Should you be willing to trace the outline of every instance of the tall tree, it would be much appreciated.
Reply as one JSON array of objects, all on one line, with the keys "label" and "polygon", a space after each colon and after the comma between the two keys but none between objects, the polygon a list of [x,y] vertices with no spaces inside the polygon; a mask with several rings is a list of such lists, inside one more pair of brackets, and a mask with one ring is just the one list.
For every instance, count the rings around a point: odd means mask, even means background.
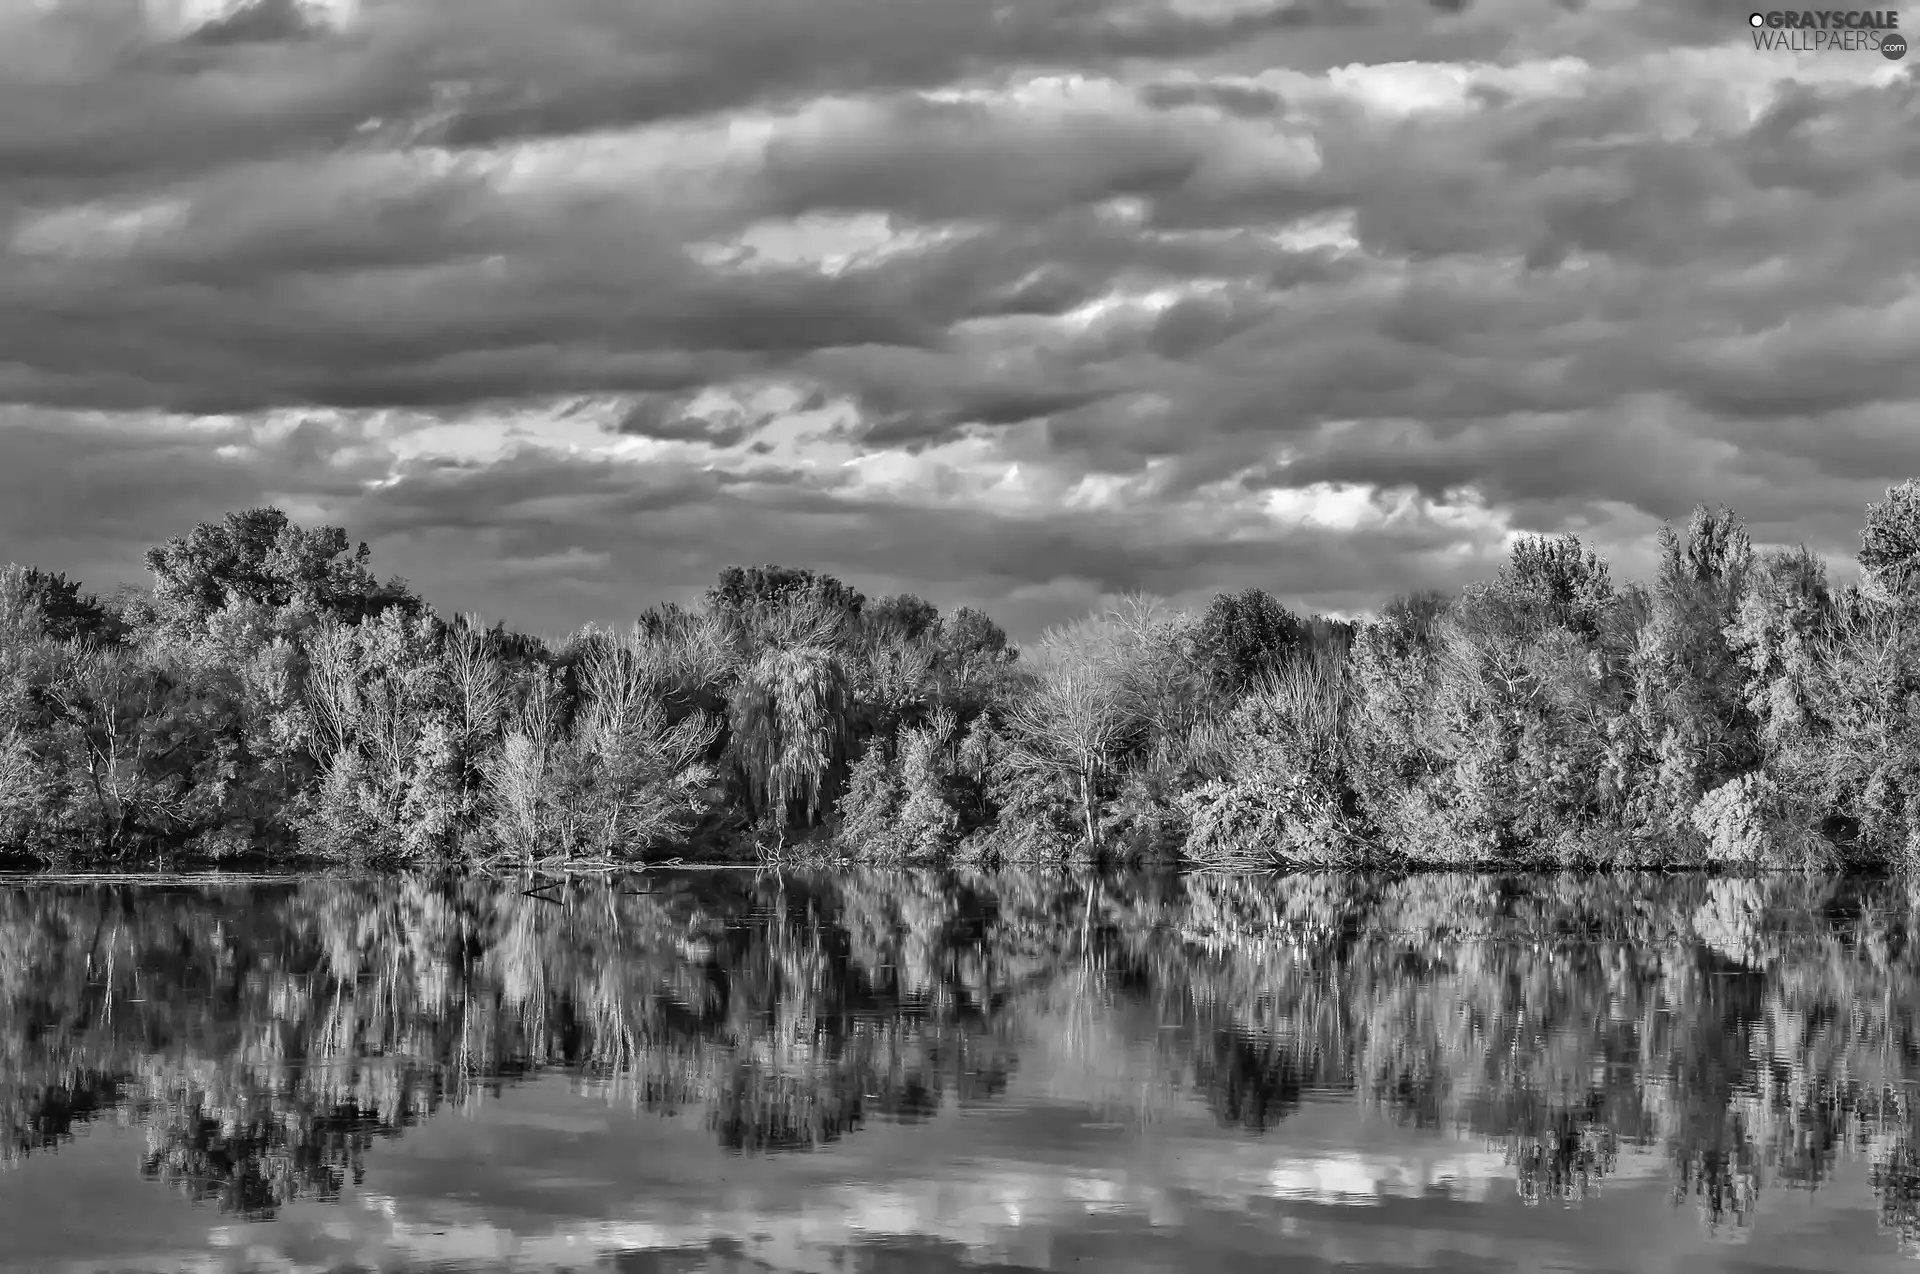
[{"label": "tall tree", "polygon": [[1776,751],[1806,739],[1815,706],[1810,696],[1812,681],[1823,653],[1831,643],[1839,617],[1827,579],[1825,564],[1809,548],[1801,547],[1764,553],[1756,562],[1727,633],[1729,645],[1744,666],[1746,702],[1759,727],[1763,744]]},{"label": "tall tree", "polygon": [[739,766],[746,780],[751,808],[756,815],[770,814],[783,826],[793,821],[814,825],[838,796],[844,784],[852,743],[852,705],[844,661],[831,647],[809,644],[766,650],[744,673],[731,702],[731,740]]},{"label": "tall tree", "polygon": [[1651,832],[1676,834],[1688,826],[1693,807],[1710,788],[1750,771],[1760,760],[1758,725],[1747,701],[1746,671],[1727,635],[1736,627],[1754,556],[1750,537],[1731,509],[1696,507],[1684,536],[1665,526],[1660,533],[1661,562],[1650,596],[1650,612],[1634,654],[1633,729],[1621,732],[1622,742],[1632,739],[1640,752],[1629,761],[1630,747],[1615,748],[1624,785],[1636,789],[1636,809],[1630,819]]},{"label": "tall tree", "polygon": [[812,604],[826,611],[858,616],[867,601],[864,595],[832,576],[811,570],[770,564],[762,566],[730,566],[723,569],[706,596],[709,609],[746,619],[762,617],[771,612]]},{"label": "tall tree", "polygon": [[1920,600],[1920,479],[1909,479],[1887,490],[1886,500],[1869,505],[1858,558],[1870,590],[1879,597],[1891,600]]},{"label": "tall tree", "polygon": [[863,611],[863,619],[872,625],[896,629],[906,640],[915,640],[935,629],[940,617],[938,609],[928,602],[914,594],[904,593],[884,597],[866,606]]},{"label": "tall tree", "polygon": [[201,523],[186,536],[174,538],[146,553],[146,564],[154,577],[152,606],[159,625],[179,635],[197,635],[214,613],[234,604],[249,604],[273,612],[294,611],[308,616],[352,622],[396,605],[415,612],[420,605],[401,580],[378,581],[367,566],[370,553],[367,544],[352,545],[343,529],[329,526],[302,528],[277,508],[259,508],[226,515],[222,521]]},{"label": "tall tree", "polygon": [[1240,592],[1217,595],[1201,618],[1193,641],[1209,680],[1221,693],[1239,695],[1266,675],[1277,671],[1298,649],[1307,631],[1301,620],[1263,589],[1249,588]]},{"label": "tall tree", "polygon": [[1614,594],[1608,563],[1592,550],[1584,548],[1577,536],[1570,534],[1556,537],[1524,536],[1512,545],[1509,560],[1496,580],[1496,589],[1517,604],[1540,610],[1542,619],[1589,639],[1597,637]]},{"label": "tall tree", "polygon": [[729,703],[729,747],[746,790],[750,812],[758,818],[770,817],[783,828],[794,821],[813,826],[843,790],[853,749],[857,709],[845,640],[846,614],[811,598],[768,618],[738,677]]},{"label": "tall tree", "polygon": [[933,633],[939,666],[950,674],[964,677],[968,671],[1009,664],[1018,659],[1018,653],[1010,644],[1006,632],[984,612],[964,605],[942,616]]},{"label": "tall tree", "polygon": [[1191,640],[1191,618],[1146,597],[1128,597],[1110,610],[1049,631],[1040,642],[1040,657],[1020,683],[1010,686],[1004,707],[1010,756],[1015,764],[1064,784],[1075,797],[1088,846],[1098,846],[1102,789],[1128,758],[1159,762],[1182,741],[1194,722],[1195,698],[1185,649]]},{"label": "tall tree", "polygon": [[62,573],[48,572],[36,567],[11,566],[4,568],[9,575],[8,590],[37,609],[41,625],[47,635],[55,640],[120,641],[125,635],[125,623],[96,596],[83,590],[77,581],[70,581]]}]

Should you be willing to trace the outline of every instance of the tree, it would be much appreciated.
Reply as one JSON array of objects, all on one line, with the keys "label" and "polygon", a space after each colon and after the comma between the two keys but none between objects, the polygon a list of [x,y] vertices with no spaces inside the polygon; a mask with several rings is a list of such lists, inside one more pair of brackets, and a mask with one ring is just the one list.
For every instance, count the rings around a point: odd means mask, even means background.
[{"label": "tree", "polygon": [[459,816],[463,823],[471,822],[476,814],[483,777],[482,770],[488,750],[500,734],[512,699],[512,678],[502,657],[502,632],[486,628],[477,615],[463,615],[441,633],[441,656],[450,738],[455,753],[459,788],[457,799]]},{"label": "tree", "polygon": [[1920,479],[1909,479],[1888,489],[1885,501],[1868,505],[1858,560],[1873,595],[1884,599],[1920,600]]},{"label": "tree", "polygon": [[1818,808],[1841,823],[1872,859],[1920,869],[1920,627],[1908,621],[1901,607],[1869,605],[1843,615],[1835,638],[1819,652],[1806,688],[1813,728],[1802,747],[1787,749],[1781,771],[1805,783]]},{"label": "tree", "polygon": [[882,740],[876,737],[860,755],[838,806],[841,821],[834,839],[849,854],[868,861],[885,861],[940,854],[951,848],[960,831],[960,818],[945,794],[951,771],[947,755],[956,723],[954,715],[943,708],[925,725],[902,728],[895,749],[882,748]]},{"label": "tree", "polygon": [[1315,615],[1306,620],[1299,654],[1303,656],[1343,658],[1350,653],[1360,627],[1356,622],[1322,615]]},{"label": "tree", "polygon": [[1211,684],[1223,695],[1236,696],[1244,692],[1263,676],[1277,671],[1298,649],[1306,633],[1302,621],[1261,588],[1249,588],[1241,592],[1216,596],[1202,617],[1194,637],[1194,646]]},{"label": "tree", "polygon": [[980,662],[1009,662],[1017,655],[1009,646],[1007,634],[998,624],[980,610],[963,606],[940,618],[935,639],[942,660],[950,666]]},{"label": "tree", "polygon": [[1543,619],[1588,639],[1596,638],[1614,595],[1608,564],[1589,548],[1584,550],[1578,537],[1570,534],[1556,537],[1525,536],[1516,541],[1494,587],[1519,605],[1540,609]]},{"label": "tree", "polygon": [[1020,653],[1009,645],[1006,632],[983,612],[970,607],[961,607],[941,617],[928,639],[931,643],[932,669],[937,681],[934,697],[955,709],[964,724],[990,710],[998,695],[1000,683],[1009,675]]},{"label": "tree", "polygon": [[1398,595],[1390,599],[1382,609],[1379,624],[1372,627],[1392,629],[1397,635],[1396,640],[1402,644],[1422,645],[1428,642],[1437,622],[1449,609],[1452,600],[1437,590],[1422,590],[1411,594]]},{"label": "tree", "polygon": [[44,571],[35,567],[9,566],[3,569],[9,576],[8,590],[37,608],[41,625],[47,636],[58,641],[76,640],[111,643],[123,640],[127,627],[97,596],[83,591],[78,582],[68,580],[63,574]]},{"label": "tree", "polygon": [[1438,844],[1449,832],[1443,812],[1448,768],[1443,757],[1444,734],[1434,710],[1441,682],[1437,632],[1451,605],[1436,592],[1389,601],[1377,622],[1367,625],[1357,637],[1348,671],[1356,698],[1355,756],[1352,770],[1367,817],[1391,845]]},{"label": "tree", "polygon": [[770,565],[749,567],[731,566],[724,568],[706,595],[708,608],[745,621],[764,617],[770,612],[812,604],[823,610],[857,617],[867,600],[862,594],[832,576],[809,569]]},{"label": "tree", "polygon": [[1679,836],[1692,831],[1692,808],[1707,791],[1754,768],[1760,760],[1759,731],[1747,701],[1746,673],[1727,635],[1735,628],[1753,561],[1751,539],[1731,509],[1696,507],[1684,537],[1665,525],[1660,532],[1661,562],[1649,597],[1650,611],[1631,659],[1634,680],[1631,715],[1620,723],[1609,764],[1616,782],[1630,793],[1628,821],[1652,835]]},{"label": "tree", "polygon": [[1729,646],[1745,669],[1745,700],[1757,723],[1763,744],[1776,754],[1807,738],[1815,706],[1809,691],[1821,655],[1833,638],[1840,617],[1827,581],[1825,564],[1810,550],[1802,546],[1789,550],[1776,550],[1762,555],[1755,564],[1726,634]]},{"label": "tree", "polygon": [[1108,631],[1107,654],[1111,674],[1134,723],[1135,759],[1153,768],[1183,765],[1187,741],[1208,714],[1204,696],[1206,669],[1194,653],[1196,620],[1189,612],[1172,609],[1156,598],[1137,594],[1120,599],[1101,619]]},{"label": "tree", "polygon": [[836,629],[831,614],[822,614],[816,624],[762,650],[744,670],[734,690],[730,712],[730,746],[745,783],[751,812],[759,818],[770,814],[783,827],[796,818],[808,825],[816,824],[843,787],[853,743],[854,703],[845,659],[831,638]]},{"label": "tree", "polygon": [[701,795],[714,776],[703,760],[719,723],[699,711],[671,721],[663,696],[673,677],[671,646],[638,629],[624,640],[600,633],[597,640],[581,643],[578,704],[568,724],[560,721],[558,687],[544,677],[531,684],[501,749],[481,765],[492,793],[495,835],[504,848],[529,856],[540,851],[618,858],[686,834],[703,806]]},{"label": "tree", "polygon": [[311,634],[307,644],[310,666],[305,689],[315,727],[313,748],[323,775],[312,808],[301,821],[302,841],[329,856],[354,857],[400,853],[417,857],[449,850],[459,829],[463,759],[456,748],[459,729],[450,710],[439,625],[431,616],[407,617],[396,607],[352,625],[325,619]]},{"label": "tree", "polygon": [[670,601],[651,606],[641,613],[637,621],[638,627],[651,639],[668,640],[678,636],[699,625],[702,621],[701,614]]},{"label": "tree", "polygon": [[1208,780],[1184,793],[1180,804],[1189,821],[1188,857],[1214,865],[1263,865],[1278,857],[1288,862],[1342,863],[1358,841],[1358,804],[1347,776],[1353,700],[1343,655],[1323,653],[1292,663],[1266,679],[1232,709],[1226,723],[1224,776]]},{"label": "tree", "polygon": [[1188,617],[1147,598],[1129,598],[1107,612],[1050,631],[1042,638],[1040,656],[1030,674],[1009,689],[1004,707],[1010,764],[1067,783],[1077,801],[1088,847],[1098,847],[1101,787],[1127,756],[1154,761],[1191,727],[1198,707],[1182,650],[1190,636]]},{"label": "tree", "polygon": [[933,630],[939,621],[939,611],[932,604],[913,594],[897,594],[884,597],[866,606],[863,611],[863,619],[871,626],[896,629],[905,640],[912,641]]},{"label": "tree", "polygon": [[1057,643],[1047,652],[1049,657],[1006,711],[1013,763],[1028,770],[1056,776],[1070,784],[1079,803],[1087,845],[1097,846],[1097,786],[1108,773],[1132,722],[1106,669],[1088,653]]},{"label": "tree", "polygon": [[893,760],[898,727],[924,711],[935,689],[936,650],[927,639],[907,636],[905,628],[892,624],[874,625],[863,623],[847,659],[852,692],[860,707],[858,715],[862,732],[876,738],[889,762]]},{"label": "tree", "polygon": [[201,523],[185,537],[176,537],[148,552],[145,561],[154,578],[152,603],[155,621],[165,630],[184,638],[198,635],[211,615],[232,604],[250,604],[292,620],[330,618],[349,623],[395,606],[415,614],[420,605],[398,578],[380,584],[366,565],[371,552],[365,543],[353,547],[342,528],[327,526],[308,529],[296,525],[278,508],[259,508],[226,515],[222,521]]},{"label": "tree", "polygon": [[170,679],[123,648],[72,647],[42,696],[52,715],[46,737],[49,756],[62,776],[64,818],[107,858],[117,857],[142,838],[165,837],[182,827],[182,803],[187,788],[175,759],[182,746],[205,742],[193,737],[169,738],[167,709],[174,689]]}]

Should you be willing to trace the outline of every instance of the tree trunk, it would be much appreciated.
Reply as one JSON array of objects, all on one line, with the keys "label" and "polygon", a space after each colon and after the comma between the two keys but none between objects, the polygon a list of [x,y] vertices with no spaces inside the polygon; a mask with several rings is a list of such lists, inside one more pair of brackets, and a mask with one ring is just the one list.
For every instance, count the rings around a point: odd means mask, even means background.
[{"label": "tree trunk", "polygon": [[1096,847],[1097,839],[1094,803],[1094,787],[1092,770],[1084,770],[1081,776],[1083,815],[1088,846],[1090,850]]},{"label": "tree trunk", "polygon": [[101,838],[103,850],[111,857],[116,847],[114,821],[109,812],[109,802],[101,775],[101,764],[98,752],[89,737],[86,741],[89,748],[88,767],[89,777],[95,798],[97,835]]}]

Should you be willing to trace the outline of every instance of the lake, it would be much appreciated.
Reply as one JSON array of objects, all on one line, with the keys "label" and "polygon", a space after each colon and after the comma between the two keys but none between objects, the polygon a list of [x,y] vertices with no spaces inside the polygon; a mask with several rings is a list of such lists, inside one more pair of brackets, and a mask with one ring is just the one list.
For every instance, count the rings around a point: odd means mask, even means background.
[{"label": "lake", "polygon": [[1895,1270],[1920,1257],[1920,916],[1905,886],[1868,880],[1670,876],[1547,877],[661,871],[558,883],[408,875],[118,881],[0,879],[0,1269],[46,1271],[642,1271]]}]

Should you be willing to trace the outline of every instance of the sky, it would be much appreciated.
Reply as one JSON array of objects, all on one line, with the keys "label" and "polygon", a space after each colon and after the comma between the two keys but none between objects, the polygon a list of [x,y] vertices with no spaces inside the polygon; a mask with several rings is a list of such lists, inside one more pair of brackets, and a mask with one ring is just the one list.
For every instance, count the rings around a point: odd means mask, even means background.
[{"label": "sky", "polygon": [[1363,614],[1397,592],[1485,578],[1517,534],[1577,532],[1631,578],[1648,572],[1655,529],[1702,501],[1733,506],[1762,544],[1806,542],[1845,566],[1868,502],[1920,468],[1920,108],[1910,56],[1755,49],[1745,5],[1706,0],[261,0],[0,0],[0,553],[108,587],[143,580],[142,550],[226,510],[274,503],[302,521],[340,524],[435,603],[549,633],[696,596],[724,564],[774,562],[825,569],[868,592],[982,606],[1020,637],[1136,590],[1188,605],[1257,584],[1301,611]]}]

